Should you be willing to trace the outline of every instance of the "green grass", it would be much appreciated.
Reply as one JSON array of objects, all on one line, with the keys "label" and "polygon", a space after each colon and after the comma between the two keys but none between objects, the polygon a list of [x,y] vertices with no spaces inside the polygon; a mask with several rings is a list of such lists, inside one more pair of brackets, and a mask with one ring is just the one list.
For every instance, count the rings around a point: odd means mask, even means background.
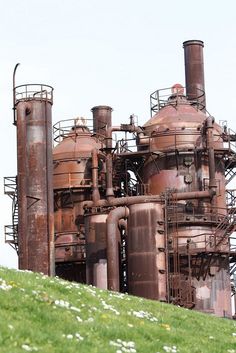
[{"label": "green grass", "polygon": [[193,353],[214,352],[236,353],[236,323],[230,320],[218,318],[161,303],[121,294],[104,291],[76,283],[67,282],[57,278],[51,278],[38,274],[0,268],[0,353],[7,353],[30,352],[55,353],[79,352],[118,353],[128,352],[133,353],[161,353],[166,352]]}]

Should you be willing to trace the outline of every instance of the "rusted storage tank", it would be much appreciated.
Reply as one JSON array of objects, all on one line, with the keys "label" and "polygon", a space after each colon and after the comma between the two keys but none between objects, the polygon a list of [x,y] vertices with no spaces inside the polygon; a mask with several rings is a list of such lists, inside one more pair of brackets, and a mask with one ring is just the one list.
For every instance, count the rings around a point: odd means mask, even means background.
[{"label": "rusted storage tank", "polygon": [[53,161],[54,165],[53,178],[54,199],[55,207],[55,244],[56,250],[55,254],[56,268],[56,272],[68,279],[73,279],[81,282],[85,282],[85,234],[83,214],[84,214],[83,203],[86,200],[91,200],[92,191],[92,165],[91,154],[94,149],[99,151],[101,145],[98,140],[88,128],[84,119],[76,119],[57,123],[54,127],[54,131],[56,131],[56,140],[60,140],[53,151]]},{"label": "rusted storage tank", "polygon": [[54,275],[54,238],[53,215],[52,167],[52,142],[51,119],[51,109],[53,102],[52,87],[40,84],[34,84],[30,85],[22,85],[14,88],[15,107],[17,114],[16,124],[17,128],[17,166],[18,174],[17,178],[19,214],[18,234],[19,244],[19,268],[40,272],[50,275]]},{"label": "rusted storage tank", "polygon": [[[180,305],[194,305],[196,309],[214,313],[220,316],[231,316],[230,300],[226,299],[230,297],[230,279],[227,271],[228,265],[224,255],[219,255],[219,252],[227,253],[229,249],[228,238],[216,243],[215,233],[218,227],[218,239],[223,236],[224,229],[219,227],[226,213],[224,165],[222,151],[223,147],[222,132],[220,126],[214,123],[212,129],[215,171],[214,176],[216,195],[213,200],[207,199],[202,200],[198,199],[174,201],[170,201],[171,189],[183,192],[208,190],[210,186],[210,173],[209,169],[210,159],[207,132],[207,117],[182,94],[171,94],[161,109],[144,125],[145,132],[150,138],[150,151],[152,155],[146,161],[144,165],[142,175],[144,183],[149,185],[149,193],[154,194],[163,194],[165,198],[165,227],[165,251],[168,255],[169,262],[166,270],[169,287],[169,300],[177,295]],[[198,273],[193,274],[195,270],[188,269],[186,262],[190,262],[190,267],[199,266]],[[186,286],[186,282],[190,283],[190,287]]]},{"label": "rusted storage tank", "polygon": [[[229,242],[227,230],[227,213],[225,195],[225,181],[223,132],[220,126],[214,122],[213,118],[205,114],[205,102],[202,41],[188,41],[184,43],[185,50],[186,94],[183,87],[178,84],[167,90],[161,90],[154,92],[151,96],[151,108],[153,115],[143,126],[145,138],[140,140],[139,150],[145,149],[147,156],[142,168],[139,172],[143,183],[148,186],[148,192],[152,195],[162,195],[162,202],[157,205],[135,205],[130,207],[130,212],[128,234],[128,288],[132,294],[145,296],[152,299],[160,299],[177,304],[213,313],[219,316],[231,316],[229,262],[228,256],[229,250]],[[183,193],[194,192],[196,196],[190,200],[186,197],[181,200],[174,200],[172,196],[173,192],[179,192]],[[161,270],[165,277],[166,291],[163,296],[158,292],[159,274]],[[159,221],[163,231],[162,248],[158,242],[158,225]],[[199,195],[206,190],[210,190],[210,197],[202,199]],[[161,268],[157,265],[159,261],[163,264]],[[155,207],[160,207],[157,213]],[[134,262],[135,257],[140,260]],[[165,255],[162,260],[162,251]],[[149,283],[146,288],[145,282]]]},{"label": "rusted storage tank", "polygon": [[128,264],[128,289],[129,293],[135,295],[151,299],[154,299],[166,301],[167,294],[166,271],[165,245],[164,228],[164,221],[162,205],[155,203],[147,203],[143,204],[134,204],[129,207],[130,212],[128,220],[127,254]]},{"label": "rusted storage tank", "polygon": [[[155,153],[156,157],[151,157],[146,161],[145,165],[144,182],[149,184],[149,190],[151,194],[159,194],[167,188],[176,188],[179,192],[201,190],[207,189],[209,182],[209,168],[207,148],[206,125],[206,115],[189,101],[184,95],[172,94],[167,100],[164,105],[148,122],[144,124],[144,131],[150,138],[150,152]],[[220,188],[218,193],[219,199],[225,208],[225,203],[224,196],[225,192],[224,165],[220,161],[222,156],[216,156],[216,177]],[[218,124],[214,123],[213,140],[213,144],[216,151],[221,151],[223,147],[222,130]],[[154,163],[153,158],[156,158]]]}]

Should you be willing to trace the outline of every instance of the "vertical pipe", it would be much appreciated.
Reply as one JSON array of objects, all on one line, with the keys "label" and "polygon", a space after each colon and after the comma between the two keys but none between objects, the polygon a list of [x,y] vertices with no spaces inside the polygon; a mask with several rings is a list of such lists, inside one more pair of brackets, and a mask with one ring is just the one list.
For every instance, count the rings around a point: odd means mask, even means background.
[{"label": "vertical pipe", "polygon": [[119,207],[115,209],[110,212],[107,218],[107,272],[108,288],[109,290],[118,291],[120,290],[120,273],[119,252],[117,232],[118,232],[118,224],[119,220],[123,218],[127,218],[129,214],[129,208],[125,207]]},{"label": "vertical pipe", "polygon": [[54,275],[54,227],[53,204],[52,169],[52,151],[51,102],[41,96],[40,98],[26,98],[18,101],[16,105],[17,117],[17,134],[18,156],[18,178],[19,200],[19,247],[20,259],[19,264],[20,268],[27,269],[37,272],[42,272],[48,275]]},{"label": "vertical pipe", "polygon": [[100,200],[100,196],[98,184],[98,154],[97,149],[93,149],[92,152],[92,199],[94,203],[95,206],[97,202],[98,201]]},{"label": "vertical pipe", "polygon": [[204,42],[200,40],[188,40],[183,43],[185,63],[185,72],[186,90],[186,94],[189,100],[198,100],[198,103],[200,103],[200,109],[204,111],[206,110],[205,86],[204,79],[204,67],[203,52]]},{"label": "vertical pipe", "polygon": [[[206,120],[206,133],[207,145],[208,155],[209,175],[209,189],[213,192],[213,196],[211,202],[213,207],[217,207],[216,206],[216,190],[217,188],[215,176],[215,160],[214,143],[214,139],[213,126],[214,120],[210,115]],[[213,209],[214,212],[214,208]]]},{"label": "vertical pipe", "polygon": [[48,244],[48,250],[49,266],[48,273],[51,277],[55,275],[55,252],[54,229],[54,203],[53,180],[53,158],[52,149],[53,143],[52,138],[53,134],[52,129],[52,119],[51,108],[52,108],[51,104],[46,101],[44,102],[45,108],[45,124],[44,129],[45,127],[46,141],[46,193],[47,201],[46,199],[47,207],[47,218]]},{"label": "vertical pipe", "polygon": [[111,125],[111,118],[112,108],[109,106],[104,106],[100,105],[102,106],[96,106],[91,109],[91,110],[93,114],[93,128],[95,133],[99,136],[105,137],[106,131],[106,129],[110,127]]}]

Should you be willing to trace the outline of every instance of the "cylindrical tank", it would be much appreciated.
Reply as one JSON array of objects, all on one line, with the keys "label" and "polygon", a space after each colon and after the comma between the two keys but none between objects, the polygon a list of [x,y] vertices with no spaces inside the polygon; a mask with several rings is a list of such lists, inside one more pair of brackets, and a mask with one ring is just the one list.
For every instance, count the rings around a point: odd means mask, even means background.
[{"label": "cylindrical tank", "polygon": [[15,88],[15,103],[17,114],[17,145],[18,155],[17,160],[18,178],[17,176],[18,188],[19,220],[18,230],[19,242],[19,269],[26,269],[51,275],[54,273],[54,231],[53,208],[52,169],[52,136],[51,123],[52,89],[50,86],[42,85],[23,85]]},{"label": "cylindrical tank", "polygon": [[111,118],[112,108],[108,106],[102,105],[98,106],[96,106],[91,109],[91,110],[93,114],[93,121],[94,131],[97,135],[99,137],[105,137],[106,129],[111,126]]},{"label": "cylindrical tank", "polygon": [[[213,147],[215,171],[216,191],[215,203],[213,204],[210,199],[200,200],[195,199],[186,201],[169,201],[167,191],[171,194],[172,190],[177,190],[181,192],[186,192],[206,190],[211,187],[210,183],[208,142],[206,116],[184,96],[172,95],[159,110],[144,126],[144,131],[150,138],[150,150],[152,154],[146,161],[140,174],[144,183],[149,185],[150,194],[166,194],[165,223],[166,242],[169,246],[164,249],[169,252],[168,279],[170,289],[169,293],[177,293],[183,301],[179,300],[180,305],[185,305],[184,300],[195,295],[194,304],[196,309],[216,313],[222,316],[230,316],[230,301],[222,299],[224,295],[230,297],[229,276],[226,269],[228,266],[224,257],[220,252],[227,253],[229,249],[229,243],[227,237],[216,246],[217,240],[215,232],[218,238],[223,237],[225,228],[220,226],[224,219],[226,212],[224,167],[222,150],[223,148],[222,131],[219,125],[213,124]],[[188,293],[184,292],[184,282],[191,283]],[[198,266],[199,273],[190,270],[186,267],[188,262],[191,269]],[[215,273],[216,266],[220,274]],[[132,293],[139,294],[138,289]],[[145,251],[146,243],[141,250]]]},{"label": "cylindrical tank", "polygon": [[97,213],[99,214],[94,213],[85,215],[85,222],[86,244],[86,283],[91,284],[103,289],[107,289],[107,265],[106,267],[107,259],[106,231],[106,224],[107,214]]},{"label": "cylindrical tank", "polygon": [[[55,245],[56,249],[55,253],[56,269],[56,273],[63,275],[67,279],[71,279],[78,280],[78,274],[80,271],[79,281],[85,282],[85,264],[86,256],[85,245],[84,212],[82,204],[85,200],[91,200],[92,190],[92,163],[91,156],[93,149],[98,151],[101,146],[98,140],[85,124],[85,119],[78,119],[59,122],[53,127],[56,134],[55,139],[60,142],[55,146],[53,153],[53,161],[54,165],[53,178],[54,199],[55,207]],[[102,171],[102,159],[99,163],[100,170]],[[75,274],[75,264],[77,274]]]},{"label": "cylindrical tank", "polygon": [[149,203],[137,204],[129,206],[130,212],[128,220],[127,254],[128,278],[128,292],[131,294],[151,299],[167,301],[166,267],[165,243],[164,228],[163,207],[161,204]]}]

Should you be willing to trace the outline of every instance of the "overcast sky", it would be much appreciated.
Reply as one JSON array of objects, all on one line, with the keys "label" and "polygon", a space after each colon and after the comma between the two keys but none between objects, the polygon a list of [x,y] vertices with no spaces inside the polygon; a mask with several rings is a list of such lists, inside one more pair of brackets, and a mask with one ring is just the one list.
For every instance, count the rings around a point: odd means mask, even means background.
[{"label": "overcast sky", "polygon": [[184,84],[184,66],[182,42],[191,39],[199,39],[204,41],[205,74],[207,109],[218,120],[227,120],[232,129],[236,130],[235,93],[236,75],[236,0],[197,1],[185,0],[172,1],[142,0],[39,0],[0,0],[0,41],[1,45],[0,88],[1,149],[0,202],[1,215],[0,220],[0,264],[12,267],[17,267],[17,258],[9,246],[4,244],[4,224],[11,224],[11,201],[3,193],[3,176],[16,176],[16,151],[15,128],[12,124],[12,73],[16,62],[21,63],[17,73],[16,83],[44,83],[54,86],[53,122],[80,116],[91,117],[90,109],[95,105],[104,104],[114,107],[113,118],[114,124],[128,121],[129,114],[135,113],[138,117],[140,126],[149,119],[149,94],[157,89],[169,87],[178,82]]}]

